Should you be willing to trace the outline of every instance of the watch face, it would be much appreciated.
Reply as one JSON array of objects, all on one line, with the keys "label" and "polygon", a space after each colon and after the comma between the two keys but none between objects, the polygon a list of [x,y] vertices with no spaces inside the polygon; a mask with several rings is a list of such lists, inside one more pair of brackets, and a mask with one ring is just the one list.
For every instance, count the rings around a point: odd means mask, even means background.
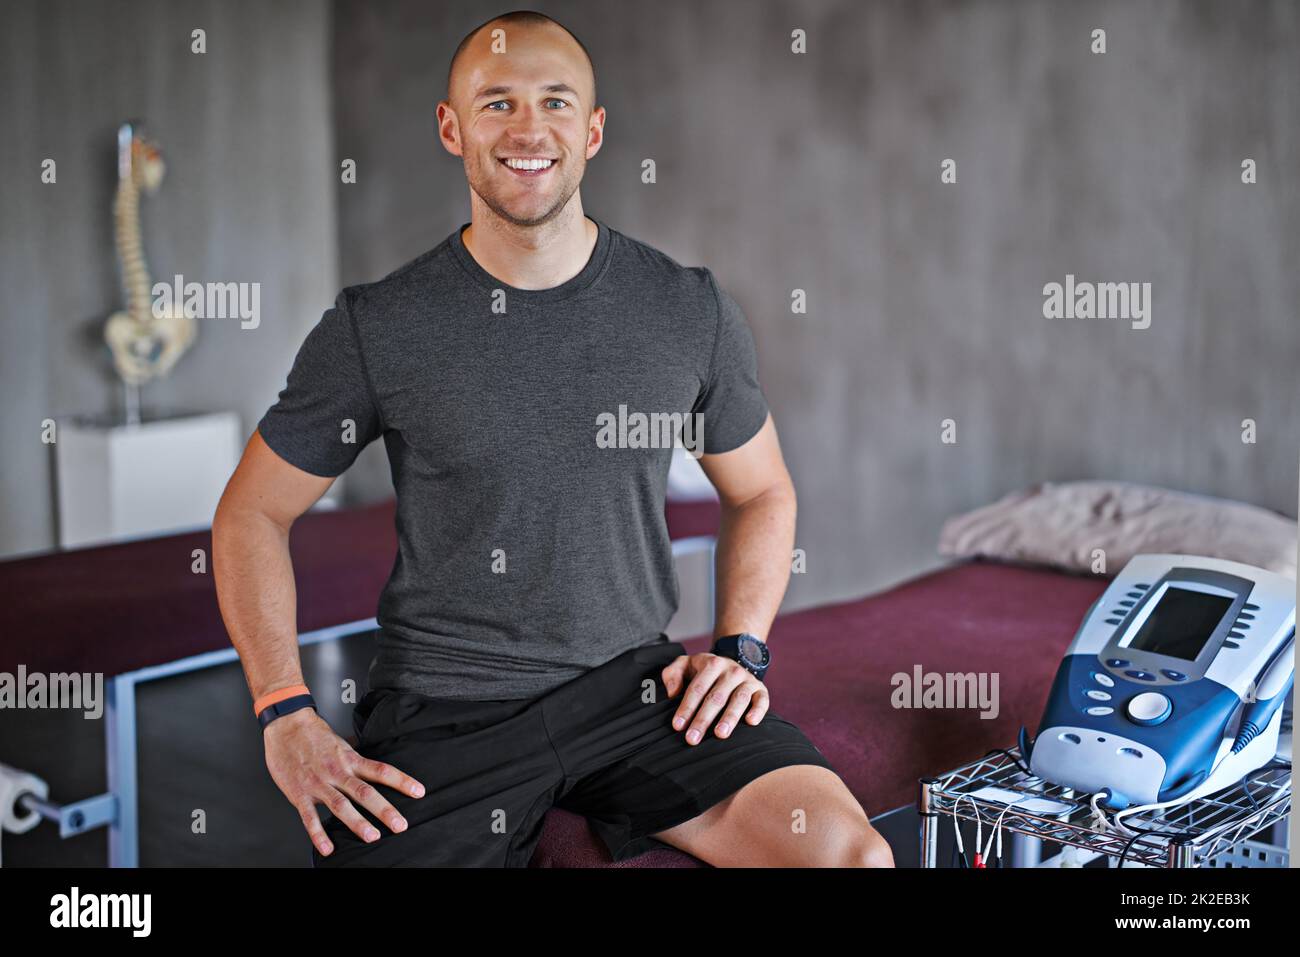
[{"label": "watch face", "polygon": [[769,653],[765,643],[751,635],[744,635],[738,638],[738,648],[741,655],[746,661],[756,667],[762,668],[768,664]]}]

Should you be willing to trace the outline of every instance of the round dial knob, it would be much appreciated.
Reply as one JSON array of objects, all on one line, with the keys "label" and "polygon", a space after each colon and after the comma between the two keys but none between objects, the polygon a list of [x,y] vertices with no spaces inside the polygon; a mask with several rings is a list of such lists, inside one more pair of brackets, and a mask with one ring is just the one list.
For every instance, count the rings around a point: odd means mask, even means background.
[{"label": "round dial knob", "polygon": [[1159,724],[1167,718],[1172,710],[1169,698],[1162,693],[1154,692],[1146,692],[1137,695],[1128,702],[1126,709],[1129,719],[1136,723],[1144,725],[1152,725]]}]

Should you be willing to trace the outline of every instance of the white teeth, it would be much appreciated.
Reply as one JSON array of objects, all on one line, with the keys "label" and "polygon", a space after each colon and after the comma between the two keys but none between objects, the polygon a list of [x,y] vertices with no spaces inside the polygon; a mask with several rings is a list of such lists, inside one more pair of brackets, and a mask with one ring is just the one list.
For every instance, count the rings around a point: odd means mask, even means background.
[{"label": "white teeth", "polygon": [[507,158],[505,161],[506,165],[513,169],[524,170],[539,170],[548,168],[553,165],[553,161],[548,159],[521,159]]}]

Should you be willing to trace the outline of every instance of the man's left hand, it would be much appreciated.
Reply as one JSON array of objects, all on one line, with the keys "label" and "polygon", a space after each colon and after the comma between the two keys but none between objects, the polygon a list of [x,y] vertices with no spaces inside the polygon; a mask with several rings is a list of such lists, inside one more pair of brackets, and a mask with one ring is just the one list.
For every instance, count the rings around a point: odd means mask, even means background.
[{"label": "man's left hand", "polygon": [[722,713],[713,730],[718,738],[727,738],[743,716],[750,725],[758,725],[769,708],[769,694],[764,684],[735,660],[705,652],[680,656],[663,670],[661,677],[670,699],[675,697],[685,687],[681,703],[673,718],[673,726],[677,731],[686,728],[686,741],[692,745],[698,744],[714,720]]}]

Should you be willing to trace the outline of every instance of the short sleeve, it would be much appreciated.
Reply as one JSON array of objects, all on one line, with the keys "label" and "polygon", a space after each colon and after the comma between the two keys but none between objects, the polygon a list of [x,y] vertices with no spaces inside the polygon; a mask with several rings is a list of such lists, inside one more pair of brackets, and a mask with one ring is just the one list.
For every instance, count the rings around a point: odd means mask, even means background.
[{"label": "short sleeve", "polygon": [[708,376],[692,411],[702,414],[703,449],[705,454],[717,454],[733,450],[745,444],[760,430],[768,415],[768,405],[758,383],[756,350],[753,337],[740,307],[717,283],[711,271],[705,269],[717,303],[717,322]]},{"label": "short sleeve", "polygon": [[268,446],[284,460],[305,471],[323,477],[334,477],[347,470],[363,448],[383,432],[382,418],[374,400],[349,307],[347,293],[343,292],[310,332],[298,352],[278,400],[262,418],[256,428]]}]

